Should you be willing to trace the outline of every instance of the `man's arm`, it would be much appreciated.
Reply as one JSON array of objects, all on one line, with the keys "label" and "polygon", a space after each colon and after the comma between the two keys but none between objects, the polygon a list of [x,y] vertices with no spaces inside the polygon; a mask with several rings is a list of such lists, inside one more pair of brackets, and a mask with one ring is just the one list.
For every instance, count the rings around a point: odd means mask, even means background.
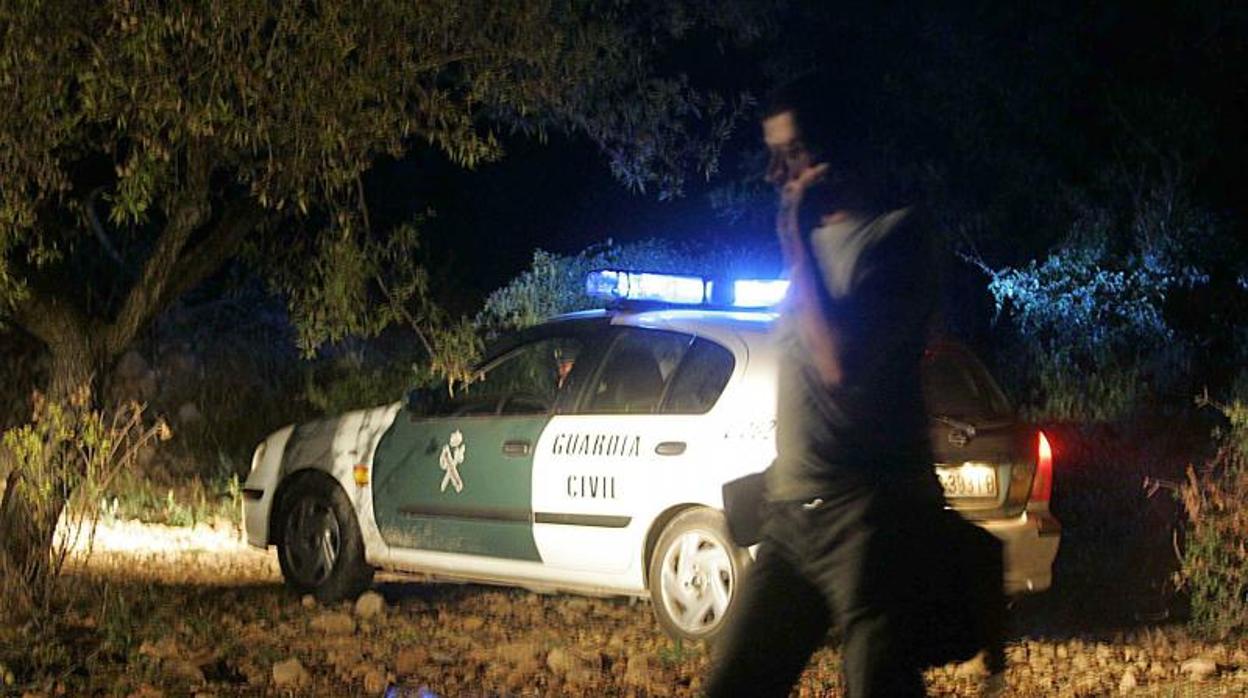
[{"label": "man's arm", "polygon": [[[790,286],[786,303],[795,322],[800,339],[809,352],[810,361],[825,388],[832,389],[840,386],[843,380],[843,335],[828,312],[826,295],[818,264],[800,213],[811,188],[820,182],[827,168],[826,164],[809,168],[800,176],[783,187],[777,222],[777,230],[784,259],[790,274]],[[843,216],[844,212],[829,212],[830,217]]]}]

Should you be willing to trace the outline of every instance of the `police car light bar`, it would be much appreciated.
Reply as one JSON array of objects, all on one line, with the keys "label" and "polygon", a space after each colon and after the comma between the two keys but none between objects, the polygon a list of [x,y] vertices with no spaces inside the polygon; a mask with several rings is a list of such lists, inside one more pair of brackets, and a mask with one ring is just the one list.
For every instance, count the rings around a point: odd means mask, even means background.
[{"label": "police car light bar", "polygon": [[709,294],[708,282],[700,277],[657,273],[614,270],[597,270],[587,276],[586,291],[592,297],[613,301],[624,301],[655,302],[688,305],[700,305],[707,302]]},{"label": "police car light bar", "polygon": [[789,285],[789,279],[772,279],[768,280],[752,279],[739,279],[734,282],[732,306],[744,308],[759,308],[776,306],[785,298]]},{"label": "police car light bar", "polygon": [[[590,273],[586,281],[586,291],[592,297],[611,302],[633,302],[678,305],[725,306],[741,308],[764,308],[776,305],[784,298],[789,281],[781,279],[762,280],[758,279],[738,279],[729,284],[716,285],[713,281],[697,276],[618,270],[598,270]],[[732,298],[721,298],[720,294],[724,288],[730,290]]]}]

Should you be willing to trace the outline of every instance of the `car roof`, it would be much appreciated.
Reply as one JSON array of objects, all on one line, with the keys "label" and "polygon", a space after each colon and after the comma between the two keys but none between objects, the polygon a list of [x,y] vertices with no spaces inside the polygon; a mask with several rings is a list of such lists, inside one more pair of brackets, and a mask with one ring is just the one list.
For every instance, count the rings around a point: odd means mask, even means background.
[{"label": "car roof", "polygon": [[605,320],[613,325],[650,327],[660,325],[666,328],[686,330],[710,325],[747,331],[767,331],[778,316],[777,312],[769,310],[747,310],[720,308],[681,308],[658,305],[631,305],[615,308],[586,310],[558,315],[546,320],[543,324],[573,321]]},{"label": "car roof", "polygon": [[554,316],[536,325],[505,334],[490,342],[485,355],[485,363],[530,340],[545,336],[553,329],[562,326],[578,332],[595,332],[607,326],[634,327],[674,331],[722,339],[732,336],[768,334],[777,315],[775,312],[698,308],[676,308],[654,305],[644,306],[631,305],[617,308],[584,310]]},{"label": "car roof", "polygon": [[[666,330],[720,338],[730,336],[743,337],[767,335],[773,329],[779,314],[775,309],[683,308],[666,306],[659,304],[631,304],[607,309],[592,309],[561,314],[506,337],[496,349],[510,348],[535,335],[545,334],[550,328],[565,324],[580,327],[591,332],[606,325]],[[927,351],[973,354],[963,343],[947,335],[938,335],[928,338]],[[500,352],[491,350],[490,355],[498,356]]]}]

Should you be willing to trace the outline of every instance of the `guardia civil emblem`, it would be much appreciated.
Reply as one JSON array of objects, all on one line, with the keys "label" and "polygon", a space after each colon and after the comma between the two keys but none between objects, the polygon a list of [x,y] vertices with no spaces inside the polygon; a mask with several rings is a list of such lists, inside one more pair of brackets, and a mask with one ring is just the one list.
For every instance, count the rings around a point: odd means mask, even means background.
[{"label": "guardia civil emblem", "polygon": [[446,472],[441,482],[440,491],[445,492],[448,484],[453,487],[456,493],[462,492],[464,484],[458,468],[464,462],[466,450],[461,430],[456,430],[450,435],[448,443],[443,446],[439,459],[440,468]]}]

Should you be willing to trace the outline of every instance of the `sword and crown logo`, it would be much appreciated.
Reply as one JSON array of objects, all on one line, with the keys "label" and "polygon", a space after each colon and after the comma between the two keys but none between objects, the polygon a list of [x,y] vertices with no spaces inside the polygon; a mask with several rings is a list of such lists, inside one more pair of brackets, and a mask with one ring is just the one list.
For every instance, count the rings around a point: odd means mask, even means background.
[{"label": "sword and crown logo", "polygon": [[466,447],[461,430],[456,430],[450,435],[448,443],[443,446],[439,459],[440,468],[445,472],[440,488],[442,492],[446,491],[448,484],[453,487],[456,493],[462,492],[464,484],[458,469],[465,459]]}]

